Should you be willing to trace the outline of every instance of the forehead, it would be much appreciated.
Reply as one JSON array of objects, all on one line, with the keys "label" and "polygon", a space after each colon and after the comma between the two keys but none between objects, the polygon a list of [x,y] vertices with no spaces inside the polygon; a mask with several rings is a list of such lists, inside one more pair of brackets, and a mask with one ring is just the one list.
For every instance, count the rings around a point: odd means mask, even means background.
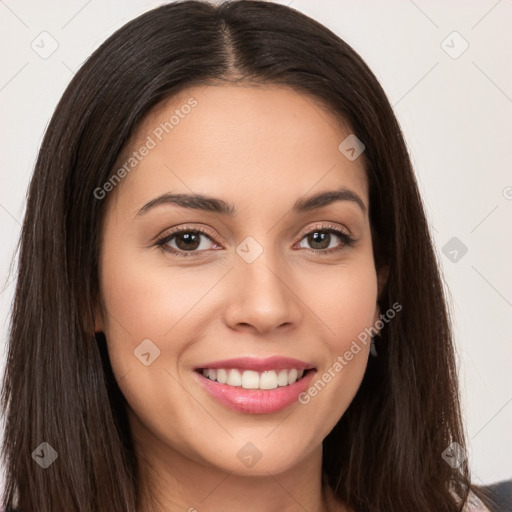
[{"label": "forehead", "polygon": [[343,186],[357,192],[367,205],[367,181],[362,157],[351,162],[338,148],[351,132],[343,120],[310,96],[299,93],[286,86],[209,85],[189,88],[162,102],[144,118],[117,163],[117,168],[127,164],[130,158],[134,165],[116,190],[116,194],[127,195],[135,202],[138,197],[147,199],[165,192],[201,193],[228,198],[230,202],[237,202],[237,196],[248,207],[264,200],[278,200]]}]

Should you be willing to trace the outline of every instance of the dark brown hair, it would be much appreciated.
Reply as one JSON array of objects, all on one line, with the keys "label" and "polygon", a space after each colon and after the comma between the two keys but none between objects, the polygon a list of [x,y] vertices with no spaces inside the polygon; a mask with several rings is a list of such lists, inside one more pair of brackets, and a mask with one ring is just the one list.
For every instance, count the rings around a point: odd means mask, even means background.
[{"label": "dark brown hair", "polygon": [[[346,43],[322,25],[291,8],[268,2],[244,0],[214,5],[197,1],[174,2],[147,12],[118,30],[92,54],[70,83],[56,109],[42,143],[30,187],[19,249],[19,265],[2,398],[6,424],[3,445],[6,479],[4,506],[17,506],[19,512],[106,512],[135,510],[140,500],[140,482],[122,395],[113,376],[103,338],[94,336],[94,311],[99,299],[98,260],[103,202],[92,193],[113,175],[116,161],[145,115],[156,105],[189,86],[214,83],[281,84],[313,98],[339,116],[365,145],[363,156],[369,185],[370,219],[377,268],[389,266],[388,280],[378,300],[382,312],[398,301],[404,309],[381,332],[378,358],[370,358],[361,387],[345,414],[324,441],[324,478],[338,496],[358,512],[452,512],[461,510],[471,487],[467,462],[454,469],[441,456],[452,441],[465,448],[452,337],[442,283],[421,200],[401,130],[380,84],[359,55]],[[58,461],[43,471],[30,455],[44,440],[58,451]]]}]

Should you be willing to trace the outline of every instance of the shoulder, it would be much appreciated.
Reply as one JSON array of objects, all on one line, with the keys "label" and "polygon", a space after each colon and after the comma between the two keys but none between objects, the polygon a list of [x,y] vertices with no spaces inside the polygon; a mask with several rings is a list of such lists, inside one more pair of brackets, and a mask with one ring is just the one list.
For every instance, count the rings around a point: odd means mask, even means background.
[{"label": "shoulder", "polygon": [[473,510],[477,511],[482,510],[482,511],[499,512],[512,512],[512,480],[506,480],[487,485],[476,486],[481,496],[480,504],[483,500],[486,508],[477,509],[479,508],[468,509],[469,512]]},{"label": "shoulder", "polygon": [[468,499],[464,507],[463,512],[491,512],[489,508],[487,508],[484,504],[474,493],[470,492]]}]

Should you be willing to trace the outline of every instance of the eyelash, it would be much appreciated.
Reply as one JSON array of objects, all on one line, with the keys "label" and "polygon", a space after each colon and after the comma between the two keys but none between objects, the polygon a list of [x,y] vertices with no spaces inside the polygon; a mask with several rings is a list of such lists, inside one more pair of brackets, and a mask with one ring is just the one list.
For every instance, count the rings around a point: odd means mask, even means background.
[{"label": "eyelash", "polygon": [[[191,233],[203,235],[210,239],[212,242],[217,243],[213,239],[212,233],[202,228],[192,228],[182,227],[165,234],[158,238],[154,245],[158,247],[163,251],[181,257],[186,257],[195,256],[205,251],[184,251],[171,248],[166,245],[175,237],[180,234],[187,233]],[[315,227],[301,236],[299,243],[306,236],[316,232],[326,232],[338,236],[341,240],[341,246],[329,249],[303,249],[316,254],[325,255],[331,254],[345,249],[354,245],[355,239],[338,228],[330,225],[321,224]]]}]

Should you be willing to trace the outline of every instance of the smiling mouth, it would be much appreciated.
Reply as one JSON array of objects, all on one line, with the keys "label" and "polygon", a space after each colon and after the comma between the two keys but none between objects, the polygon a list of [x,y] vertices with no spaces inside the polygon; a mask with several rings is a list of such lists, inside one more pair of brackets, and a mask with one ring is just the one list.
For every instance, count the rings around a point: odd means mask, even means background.
[{"label": "smiling mouth", "polygon": [[299,369],[295,368],[270,370],[261,372],[232,368],[228,369],[218,368],[216,369],[202,368],[195,370],[209,380],[237,388],[241,388],[251,390],[270,390],[282,387],[287,387],[301,380],[312,369]]}]

